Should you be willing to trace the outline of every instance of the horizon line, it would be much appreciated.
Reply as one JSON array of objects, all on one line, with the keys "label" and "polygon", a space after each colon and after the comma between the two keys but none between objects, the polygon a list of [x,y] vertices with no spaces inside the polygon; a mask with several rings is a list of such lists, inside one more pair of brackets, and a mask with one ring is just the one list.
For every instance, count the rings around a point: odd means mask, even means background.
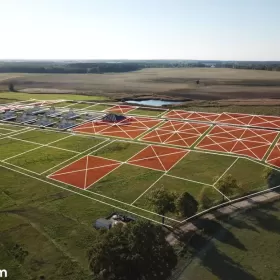
[{"label": "horizon line", "polygon": [[109,61],[207,61],[236,62],[280,62],[280,60],[248,60],[240,59],[242,60],[214,59],[182,59],[178,58],[174,59],[170,58],[160,59],[156,58],[154,59],[148,58],[150,59],[136,59],[116,58],[115,59],[109,58],[58,58],[48,58],[50,59],[42,58],[0,58],[0,61],[88,61],[92,60]]}]

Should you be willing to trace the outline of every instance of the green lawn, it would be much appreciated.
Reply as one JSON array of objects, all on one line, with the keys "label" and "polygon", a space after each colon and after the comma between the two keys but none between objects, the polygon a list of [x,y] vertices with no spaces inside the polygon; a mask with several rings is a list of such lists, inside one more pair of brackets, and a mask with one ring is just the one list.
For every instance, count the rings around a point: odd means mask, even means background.
[{"label": "green lawn", "polygon": [[78,152],[82,152],[89,149],[94,147],[100,144],[106,140],[104,139],[95,137],[79,136],[73,135],[68,138],[64,139],[52,144],[50,145],[54,147],[64,148],[62,149],[72,150]]},{"label": "green lawn", "polygon": [[16,155],[32,149],[38,147],[39,147],[39,145],[33,144],[15,140],[13,139],[0,139],[0,160],[3,160],[7,158],[12,157]]},{"label": "green lawn", "polygon": [[0,98],[0,105],[3,104],[9,103],[13,103],[16,101],[12,99]]},{"label": "green lawn", "polygon": [[121,161],[125,161],[132,157],[134,155],[146,147],[146,145],[139,144],[135,143],[125,142],[120,141],[116,141],[101,149],[96,152],[92,153],[92,155],[104,157],[110,159]]},{"label": "green lawn", "polygon": [[154,183],[162,174],[161,172],[139,167],[124,164],[109,174],[92,186],[89,190],[124,202],[131,203],[140,195]]},{"label": "green lawn", "polygon": [[60,103],[56,103],[52,105],[48,105],[52,107],[54,106],[55,107],[59,107],[57,108],[62,107],[69,107],[69,108],[76,103],[71,102],[58,102]]},{"label": "green lawn", "polygon": [[17,166],[37,173],[41,173],[60,163],[61,163],[74,156],[76,154],[71,152],[49,147],[41,147],[41,148],[25,153],[19,156],[13,158],[9,160],[6,162]]},{"label": "green lawn", "polygon": [[102,104],[99,104],[95,105],[96,106],[90,108],[90,110],[98,111],[102,111],[107,109],[113,107],[113,105]]},{"label": "green lawn", "polygon": [[[0,259],[1,267],[8,270],[9,279],[40,279],[40,276],[45,276],[46,279],[51,279],[62,280],[66,279],[77,280],[83,279],[88,280],[93,279],[88,269],[87,252],[91,243],[94,242],[96,231],[91,227],[94,220],[100,217],[104,217],[111,213],[114,209],[105,205],[84,197],[67,192],[50,185],[16,173],[0,167],[1,176],[0,185],[0,192],[10,199],[9,205],[0,203]],[[15,246],[19,244],[20,248],[29,253],[22,262],[18,258],[18,251]]]},{"label": "green lawn", "polygon": [[191,151],[191,152],[184,157],[169,173],[172,175],[188,179],[197,181],[202,183],[213,184],[214,177],[222,175],[226,170],[234,161],[237,158],[220,155],[210,154]]},{"label": "green lawn", "polygon": [[48,144],[51,142],[56,141],[65,137],[70,136],[70,134],[62,133],[54,131],[38,130],[32,130],[34,131],[29,131],[15,136],[15,138],[19,139],[33,142],[41,144]]},{"label": "green lawn", "polygon": [[0,128],[4,128],[9,129],[14,131],[18,131],[27,128],[23,126],[11,125],[13,124],[0,123]]},{"label": "green lawn", "polygon": [[77,104],[74,103],[73,105],[69,106],[69,108],[78,109],[83,109],[90,106],[94,105],[95,104],[83,103],[75,103]]},{"label": "green lawn", "polygon": [[267,188],[267,184],[265,178],[263,177],[265,168],[265,166],[249,160],[241,158],[239,158],[237,162],[230,168],[226,174],[231,174],[248,192],[257,191]]},{"label": "green lawn", "polygon": [[42,100],[57,100],[59,99],[70,100],[85,101],[108,100],[108,98],[101,96],[89,96],[85,95],[67,94],[33,94],[16,92],[10,93],[12,92],[1,92],[0,94],[0,98],[4,98],[18,100],[27,100],[31,98],[33,99]]},{"label": "green lawn", "polygon": [[[147,192],[135,203],[135,205],[140,207],[149,209],[150,208],[148,204],[147,197],[149,196],[150,192],[157,188],[163,187],[169,191],[173,191],[179,194],[186,192],[190,193],[199,203],[199,197],[201,192],[204,187],[204,185],[175,178],[166,176],[164,176]],[[222,195],[217,191],[213,188],[209,186],[204,188],[209,188],[209,190],[213,195],[213,199],[214,203],[217,203],[222,201]],[[201,209],[201,205],[199,205],[200,210]]]},{"label": "green lawn", "polygon": [[203,243],[204,237],[196,238],[197,242],[193,242],[189,243],[189,248],[194,251],[194,257],[190,263],[190,260],[182,261],[182,265],[189,263],[183,272],[178,278],[173,278],[178,280],[195,279],[220,280],[226,279],[271,280],[280,279],[279,262],[280,219],[280,200],[276,202],[267,204],[253,209],[238,215],[231,219],[221,222],[212,222],[211,240],[205,243],[200,252],[198,249],[199,243]]},{"label": "green lawn", "polygon": [[1,134],[4,135],[14,132],[13,131],[1,128],[1,125],[0,128],[0,136]]},{"label": "green lawn", "polygon": [[126,114],[133,115],[137,115],[152,116],[157,116],[164,112],[165,111],[159,110],[154,110],[144,109],[138,108],[140,109],[136,109]]},{"label": "green lawn", "polygon": [[[99,111],[101,110],[97,108],[102,108],[100,109],[104,110],[102,109],[104,105],[96,103],[96,104],[93,105],[87,108],[86,107],[86,111]],[[110,104],[108,108],[112,107],[111,106]],[[95,109],[96,108],[98,109]]]}]

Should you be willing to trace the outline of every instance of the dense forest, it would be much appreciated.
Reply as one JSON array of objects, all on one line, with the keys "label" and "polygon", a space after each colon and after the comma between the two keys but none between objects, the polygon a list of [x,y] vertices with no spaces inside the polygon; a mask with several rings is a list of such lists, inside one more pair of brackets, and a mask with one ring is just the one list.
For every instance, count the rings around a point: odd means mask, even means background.
[{"label": "dense forest", "polygon": [[93,73],[117,73],[134,71],[146,68],[184,68],[207,67],[226,68],[247,69],[274,71],[280,71],[280,61],[270,61],[266,62],[258,61],[201,61],[179,60],[153,60],[129,61],[125,60],[117,61],[101,61],[97,60],[98,61],[21,61],[0,61],[0,73],[74,73],[78,74]]}]

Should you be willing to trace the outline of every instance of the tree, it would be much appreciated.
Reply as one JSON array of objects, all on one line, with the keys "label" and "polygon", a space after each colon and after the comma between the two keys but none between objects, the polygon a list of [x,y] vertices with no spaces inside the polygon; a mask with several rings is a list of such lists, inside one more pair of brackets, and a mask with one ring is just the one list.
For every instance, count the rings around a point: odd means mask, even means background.
[{"label": "tree", "polygon": [[199,195],[199,199],[198,200],[200,203],[203,209],[207,209],[212,207],[213,205],[214,207],[215,202],[217,199],[217,194],[216,194],[214,189],[213,188],[208,186],[204,186]]},{"label": "tree", "polygon": [[183,193],[177,197],[176,202],[175,200],[176,209],[180,214],[181,216],[186,217],[190,217],[196,214],[198,209],[198,203],[194,198],[194,197],[187,192],[185,192]]},{"label": "tree", "polygon": [[97,279],[112,280],[165,280],[170,276],[177,263],[177,257],[171,245],[166,241],[164,232],[161,227],[146,221],[140,221],[128,224],[126,226],[118,225],[106,232],[102,231],[97,237],[95,242],[90,250],[88,254],[89,266]]},{"label": "tree", "polygon": [[240,188],[238,183],[236,179],[231,175],[230,174],[223,177],[223,178],[219,180],[216,186],[216,187],[220,192],[226,196],[230,196],[236,193],[239,189]]},{"label": "tree", "polygon": [[162,223],[164,224],[165,217],[164,216],[169,212],[175,212],[176,208],[175,206],[175,202],[176,194],[168,191],[163,187],[156,189],[152,191],[148,197],[148,201],[151,205],[155,212],[163,216],[162,219]]},{"label": "tree", "polygon": [[12,83],[10,83],[9,86],[9,91],[11,92],[15,92],[14,84]]},{"label": "tree", "polygon": [[278,186],[280,186],[280,172],[274,169],[267,167],[264,169],[263,176],[264,178],[267,182],[268,187],[270,188]]}]

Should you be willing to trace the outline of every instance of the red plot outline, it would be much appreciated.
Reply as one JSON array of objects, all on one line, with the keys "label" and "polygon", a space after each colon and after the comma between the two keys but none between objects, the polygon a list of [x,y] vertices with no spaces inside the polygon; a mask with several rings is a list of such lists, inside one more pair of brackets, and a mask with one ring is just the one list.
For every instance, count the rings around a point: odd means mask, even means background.
[{"label": "red plot outline", "polygon": [[149,142],[153,142],[158,143],[167,144],[185,147],[189,147],[199,139],[203,133],[204,133],[209,129],[211,125],[206,124],[202,123],[192,123],[176,121],[166,121],[163,125],[150,132],[144,136],[143,136],[141,140]]},{"label": "red plot outline", "polygon": [[127,163],[139,166],[156,170],[165,171],[169,170],[180,161],[183,157],[190,152],[182,149],[153,145],[149,145],[151,146],[146,147],[130,159],[129,159]]},{"label": "red plot outline", "polygon": [[215,126],[202,140],[196,147],[198,149],[230,153],[245,156],[262,160],[274,140],[277,136],[278,132],[274,131],[257,129],[245,128],[240,127],[220,126]]},{"label": "red plot outline", "polygon": [[215,122],[215,120],[221,115],[217,113],[201,112],[196,112],[180,110],[173,110],[169,112],[168,112],[163,116],[164,118],[177,119],[191,120],[195,121],[208,122]]},{"label": "red plot outline", "polygon": [[48,176],[48,178],[76,187],[82,189],[86,189],[120,166],[121,162],[94,156],[86,156],[79,159],[62,168]]},{"label": "red plot outline", "polygon": [[73,131],[81,133],[94,134],[102,135],[107,136],[111,136],[129,139],[135,139],[143,133],[163,121],[162,120],[149,118],[135,117],[130,117],[117,123],[112,123],[100,121],[91,121],[83,124],[72,129]]},{"label": "red plot outline", "polygon": [[280,129],[280,117],[272,116],[267,116],[255,115],[249,124],[249,125],[254,126],[267,128],[276,129]]}]

